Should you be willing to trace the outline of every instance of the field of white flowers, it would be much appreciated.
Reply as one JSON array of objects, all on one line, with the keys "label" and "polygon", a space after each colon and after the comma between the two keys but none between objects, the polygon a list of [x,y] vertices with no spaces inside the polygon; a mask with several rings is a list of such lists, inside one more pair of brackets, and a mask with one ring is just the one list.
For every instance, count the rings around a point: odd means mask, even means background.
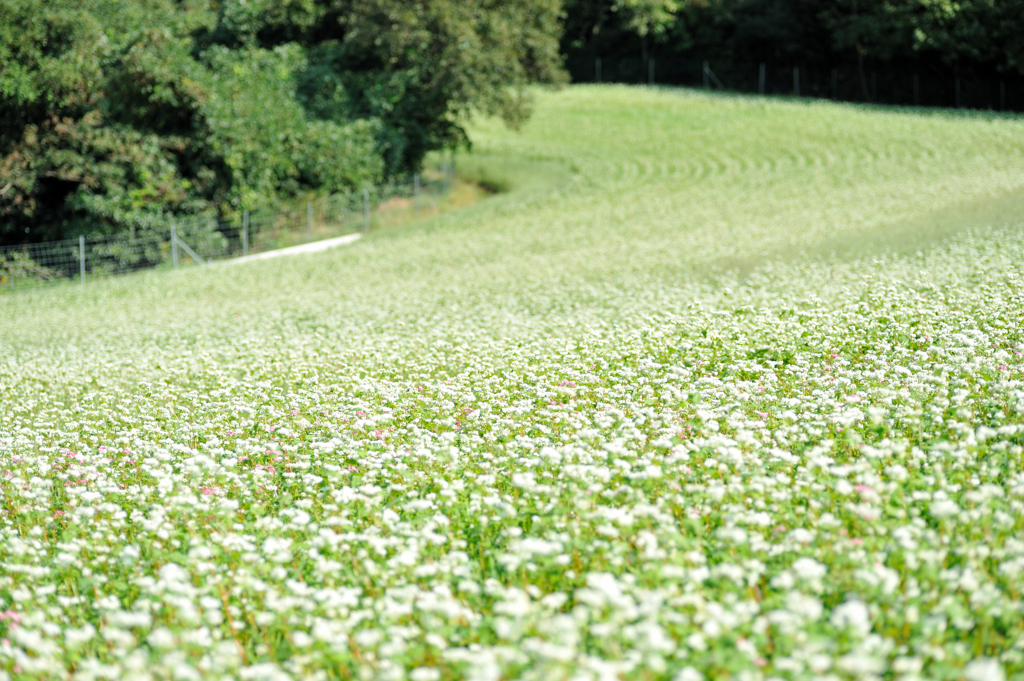
[{"label": "field of white flowers", "polygon": [[1024,230],[1012,221],[1015,191],[1024,186],[1024,121],[1013,117],[898,111],[631,88],[581,87],[541,96],[536,115],[520,134],[479,122],[465,171],[498,175],[534,164],[559,181],[521,184],[475,206],[317,256],[163,272],[0,297],[0,679],[52,679],[671,680],[1024,680]]}]

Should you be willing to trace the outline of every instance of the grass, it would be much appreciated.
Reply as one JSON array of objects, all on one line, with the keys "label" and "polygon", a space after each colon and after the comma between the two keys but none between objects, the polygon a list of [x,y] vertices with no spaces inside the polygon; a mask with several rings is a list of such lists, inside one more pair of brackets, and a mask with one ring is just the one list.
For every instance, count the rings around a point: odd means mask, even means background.
[{"label": "grass", "polygon": [[159,272],[0,297],[0,678],[48,678],[673,679],[941,679],[974,681],[1024,678],[1024,498],[1021,265],[1024,245],[1016,208],[1024,185],[1024,121],[1013,116],[943,113],[713,95],[682,90],[584,86],[540,95],[535,117],[517,134],[485,119],[472,125],[473,150],[457,162],[466,179],[503,192],[460,209],[373,232],[354,246],[307,257]]}]

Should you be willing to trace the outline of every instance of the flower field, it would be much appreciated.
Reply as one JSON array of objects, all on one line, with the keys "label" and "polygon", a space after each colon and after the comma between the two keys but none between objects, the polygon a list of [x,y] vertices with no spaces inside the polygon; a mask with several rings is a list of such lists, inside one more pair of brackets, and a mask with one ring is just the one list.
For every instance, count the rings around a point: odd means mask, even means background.
[{"label": "flower field", "polygon": [[1014,117],[925,113],[618,87],[578,87],[540,95],[535,117],[517,134],[485,120],[473,127],[474,151],[460,161],[466,172],[501,174],[533,164],[560,179],[537,184],[513,176],[508,194],[316,256],[161,272],[0,296],[0,679],[53,679],[672,680],[896,680],[1001,681],[1024,678],[1024,234],[1015,192],[1024,187],[1024,122]]}]

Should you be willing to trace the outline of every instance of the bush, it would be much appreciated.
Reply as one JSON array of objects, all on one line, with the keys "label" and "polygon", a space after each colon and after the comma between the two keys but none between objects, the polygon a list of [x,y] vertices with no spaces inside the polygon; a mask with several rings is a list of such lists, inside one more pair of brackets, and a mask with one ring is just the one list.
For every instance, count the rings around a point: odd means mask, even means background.
[{"label": "bush", "polygon": [[8,189],[0,198],[0,243],[23,243],[87,235],[144,234],[164,225],[156,216],[221,218],[312,192],[330,193],[377,184],[419,168],[426,153],[465,141],[462,126],[473,110],[497,114],[515,126],[530,112],[523,85],[536,80],[558,82],[563,79],[558,52],[559,6],[556,0],[452,2],[448,0],[282,3],[275,0],[200,0],[183,7],[172,0],[55,0],[43,6],[28,0],[0,0],[0,177]]}]

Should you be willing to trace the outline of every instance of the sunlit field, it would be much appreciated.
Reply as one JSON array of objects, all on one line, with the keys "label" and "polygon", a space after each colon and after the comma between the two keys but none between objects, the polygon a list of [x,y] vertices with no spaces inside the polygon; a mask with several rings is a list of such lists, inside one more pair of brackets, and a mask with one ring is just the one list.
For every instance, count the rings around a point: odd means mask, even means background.
[{"label": "sunlit field", "polygon": [[316,255],[161,272],[0,296],[0,679],[91,679],[672,680],[1024,680],[1024,271],[1024,119],[992,114],[902,110],[626,87],[577,87],[539,94],[534,118],[518,134],[487,120],[472,125],[473,150],[458,159],[463,176],[505,192],[459,210],[375,232],[351,246]]}]

